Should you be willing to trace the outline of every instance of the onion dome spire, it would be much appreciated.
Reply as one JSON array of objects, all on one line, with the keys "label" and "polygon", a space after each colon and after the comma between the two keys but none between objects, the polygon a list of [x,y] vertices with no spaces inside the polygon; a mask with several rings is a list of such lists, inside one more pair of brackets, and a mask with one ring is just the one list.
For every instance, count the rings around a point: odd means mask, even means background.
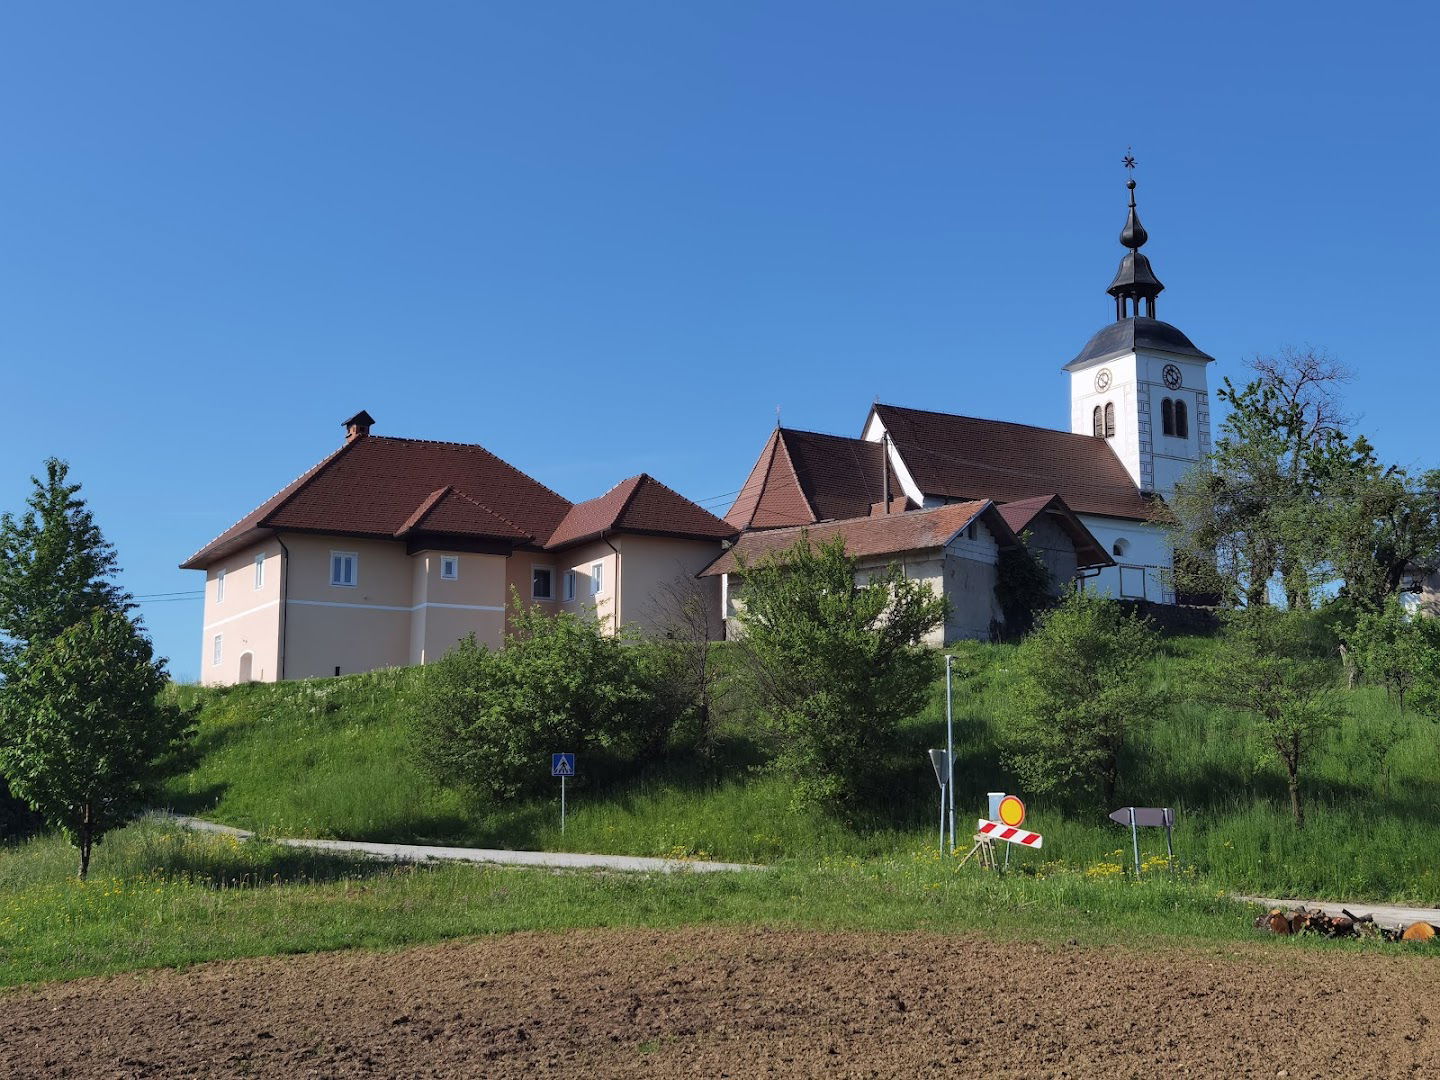
[{"label": "onion dome spire", "polygon": [[[1130,194],[1127,220],[1120,234],[1120,244],[1129,249],[1107,291],[1116,301],[1116,319],[1120,320],[1141,315],[1141,300],[1145,302],[1145,317],[1155,318],[1155,298],[1165,288],[1154,273],[1147,257],[1138,251],[1148,241],[1148,234],[1140,221],[1135,200],[1136,183],[1132,175],[1126,184]],[[1124,160],[1125,168],[1133,170],[1136,163],[1132,155],[1127,153]]]}]

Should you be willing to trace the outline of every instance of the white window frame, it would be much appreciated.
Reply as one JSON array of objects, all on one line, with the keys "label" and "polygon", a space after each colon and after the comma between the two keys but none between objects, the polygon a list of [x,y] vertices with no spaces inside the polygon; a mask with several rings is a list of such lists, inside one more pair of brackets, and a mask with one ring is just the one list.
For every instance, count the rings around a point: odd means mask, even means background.
[{"label": "white window frame", "polygon": [[254,561],[254,587],[255,591],[259,591],[263,589],[264,585],[266,556],[264,551],[256,554]]},{"label": "white window frame", "polygon": [[223,658],[223,634],[215,634],[212,640],[212,666],[218,667],[222,664]]},{"label": "white window frame", "polygon": [[216,604],[224,602],[226,569],[221,567],[217,572],[215,577],[216,585]]},{"label": "white window frame", "polygon": [[562,598],[564,602],[573,602],[576,597],[576,573],[572,570],[566,570],[562,576]]},{"label": "white window frame", "polygon": [[[538,564],[531,564],[531,599],[551,601],[555,600],[555,571],[553,566]],[[536,593],[536,573],[543,570],[549,574],[549,594],[543,596]]]},{"label": "white window frame", "polygon": [[441,555],[440,560],[440,579],[453,581],[459,579],[459,555]]},{"label": "white window frame", "polygon": [[[337,587],[353,588],[358,587],[358,553],[350,551],[331,550],[330,555],[330,586]],[[337,580],[336,567],[336,559],[350,559],[351,581]]]},{"label": "white window frame", "polygon": [[592,563],[590,574],[590,580],[589,591],[591,596],[599,595],[604,590],[604,561]]}]

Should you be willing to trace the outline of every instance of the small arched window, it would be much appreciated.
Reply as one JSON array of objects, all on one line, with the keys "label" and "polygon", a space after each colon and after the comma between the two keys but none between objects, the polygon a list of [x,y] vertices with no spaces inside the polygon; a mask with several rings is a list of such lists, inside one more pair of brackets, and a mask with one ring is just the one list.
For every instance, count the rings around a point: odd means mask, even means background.
[{"label": "small arched window", "polygon": [[1184,401],[1176,400],[1174,404],[1174,434],[1181,438],[1188,438],[1188,409]]},{"label": "small arched window", "polygon": [[1104,407],[1104,437],[1112,439],[1115,435],[1115,412],[1113,402],[1107,402]]},{"label": "small arched window", "polygon": [[1101,406],[1098,405],[1093,408],[1092,423],[1094,437],[1104,437],[1104,432],[1103,415]]},{"label": "small arched window", "polygon": [[1164,398],[1161,404],[1162,427],[1163,435],[1172,436],[1176,434],[1175,425],[1175,403],[1170,398]]},{"label": "small arched window", "polygon": [[1117,538],[1112,547],[1112,555],[1122,557],[1126,555],[1130,548],[1130,541],[1125,538]]}]

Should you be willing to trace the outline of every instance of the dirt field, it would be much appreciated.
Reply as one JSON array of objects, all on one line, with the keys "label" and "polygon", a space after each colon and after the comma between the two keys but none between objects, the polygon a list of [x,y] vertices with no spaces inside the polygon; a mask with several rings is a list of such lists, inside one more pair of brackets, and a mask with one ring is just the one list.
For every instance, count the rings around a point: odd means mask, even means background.
[{"label": "dirt field", "polygon": [[1178,1075],[1283,1077],[1440,1076],[1440,1034],[1430,1017],[1440,1006],[1440,956],[1388,957],[1236,947],[1158,950],[1001,944],[964,937],[700,929],[671,932],[600,931],[519,935],[391,953],[346,953],[213,964],[192,970],[96,979],[0,994],[0,1077],[314,1077],[703,1076],[910,1076],[1169,1077]]}]

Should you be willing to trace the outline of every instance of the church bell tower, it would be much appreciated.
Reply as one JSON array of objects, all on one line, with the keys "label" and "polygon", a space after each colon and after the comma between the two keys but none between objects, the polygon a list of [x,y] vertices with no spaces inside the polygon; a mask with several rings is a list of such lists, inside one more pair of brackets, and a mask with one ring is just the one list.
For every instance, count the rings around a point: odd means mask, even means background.
[{"label": "church bell tower", "polygon": [[[1071,374],[1072,431],[1107,440],[1141,490],[1169,496],[1180,477],[1211,451],[1207,368],[1214,358],[1203,352],[1178,328],[1155,317],[1156,299],[1164,287],[1153,271],[1148,257],[1139,251],[1150,239],[1139,218],[1135,197],[1136,181],[1131,176],[1126,185],[1129,191],[1128,215],[1119,241],[1127,250],[1107,291],[1115,303],[1115,321],[1102,328],[1064,369]],[[1126,154],[1126,168],[1134,169],[1134,158]]]}]

